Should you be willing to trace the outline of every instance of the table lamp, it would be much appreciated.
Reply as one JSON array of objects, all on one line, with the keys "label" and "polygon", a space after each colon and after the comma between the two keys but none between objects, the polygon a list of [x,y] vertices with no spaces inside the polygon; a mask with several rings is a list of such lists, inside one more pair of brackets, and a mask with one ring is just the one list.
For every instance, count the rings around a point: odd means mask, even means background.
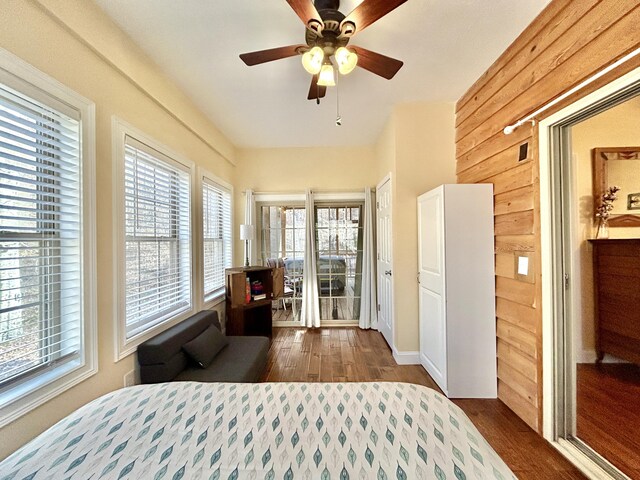
[{"label": "table lamp", "polygon": [[242,224],[240,226],[240,239],[245,241],[245,250],[246,256],[245,263],[245,267],[249,267],[249,241],[254,239],[255,233],[254,225]]}]

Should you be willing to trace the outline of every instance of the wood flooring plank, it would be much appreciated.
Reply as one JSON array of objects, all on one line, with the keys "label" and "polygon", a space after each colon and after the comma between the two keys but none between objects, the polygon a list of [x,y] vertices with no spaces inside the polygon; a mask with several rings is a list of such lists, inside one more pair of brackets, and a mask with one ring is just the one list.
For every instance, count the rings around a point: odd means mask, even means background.
[{"label": "wood flooring plank", "polygon": [[632,478],[640,478],[640,366],[629,364],[578,364],[576,369],[577,397],[577,436]]}]

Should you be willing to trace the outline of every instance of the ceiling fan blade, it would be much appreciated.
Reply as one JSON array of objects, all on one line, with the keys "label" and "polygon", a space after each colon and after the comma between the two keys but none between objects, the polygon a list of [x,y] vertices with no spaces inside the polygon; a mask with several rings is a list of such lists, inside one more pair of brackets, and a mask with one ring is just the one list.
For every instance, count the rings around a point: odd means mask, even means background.
[{"label": "ceiling fan blade", "polygon": [[318,79],[318,75],[313,75],[312,78],[310,87],[308,95],[308,100],[315,100],[324,97],[326,93],[327,87],[325,86],[318,86],[317,83]]},{"label": "ceiling fan blade", "polygon": [[272,61],[294,56],[300,53],[300,48],[309,48],[305,45],[290,45],[292,46],[281,47],[265,50],[241,54],[240,57],[246,65],[251,66]]},{"label": "ceiling fan blade", "polygon": [[[347,36],[351,36],[356,33],[361,31],[407,1],[408,0],[364,0],[350,13],[349,13],[341,23],[341,27],[348,23],[355,25],[355,30]],[[345,31],[344,28],[341,28],[343,32]]]},{"label": "ceiling fan blade", "polygon": [[358,66],[389,80],[392,79],[403,65],[402,61],[356,46],[351,46],[358,56]]},{"label": "ceiling fan blade", "polygon": [[306,27],[319,33],[322,29],[324,25],[323,21],[314,5],[312,0],[286,0],[287,2],[303,22]]}]

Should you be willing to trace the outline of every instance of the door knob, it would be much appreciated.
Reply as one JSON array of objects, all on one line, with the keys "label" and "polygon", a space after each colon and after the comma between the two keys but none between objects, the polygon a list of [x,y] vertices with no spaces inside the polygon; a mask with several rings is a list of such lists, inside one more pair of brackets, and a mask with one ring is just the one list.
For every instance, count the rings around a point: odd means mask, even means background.
[{"label": "door knob", "polygon": [[387,270],[386,272],[385,270],[385,275],[387,275],[391,276],[392,274],[391,270]]}]

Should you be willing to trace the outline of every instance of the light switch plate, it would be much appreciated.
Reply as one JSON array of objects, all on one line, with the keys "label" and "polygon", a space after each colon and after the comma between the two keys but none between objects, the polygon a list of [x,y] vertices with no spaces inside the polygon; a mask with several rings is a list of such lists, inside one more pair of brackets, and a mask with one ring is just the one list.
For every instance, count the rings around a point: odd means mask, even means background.
[{"label": "light switch plate", "polygon": [[514,279],[529,283],[534,283],[534,271],[533,252],[517,251],[514,254]]}]

